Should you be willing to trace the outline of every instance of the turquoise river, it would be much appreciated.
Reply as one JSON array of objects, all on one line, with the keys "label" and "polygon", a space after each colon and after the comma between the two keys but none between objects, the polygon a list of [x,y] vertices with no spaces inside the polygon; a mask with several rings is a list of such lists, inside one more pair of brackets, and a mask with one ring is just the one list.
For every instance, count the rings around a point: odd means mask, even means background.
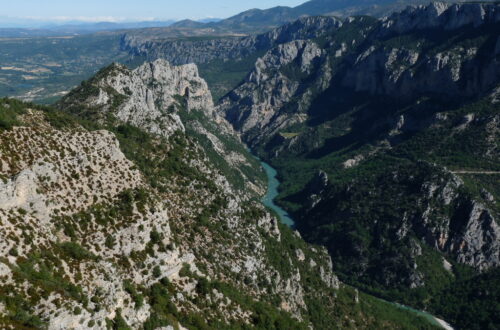
[{"label": "turquoise river", "polygon": [[273,210],[279,215],[281,222],[291,227],[294,227],[295,223],[288,213],[282,208],[275,204],[274,200],[279,195],[278,188],[280,184],[277,178],[277,171],[267,163],[261,162],[264,169],[268,178],[268,188],[267,193],[262,200],[263,204],[269,208]]},{"label": "turquoise river", "polygon": [[[260,161],[266,173],[268,180],[268,189],[266,194],[262,200],[263,204],[277,213],[282,223],[287,225],[293,228],[295,226],[295,222],[285,210],[279,206],[274,202],[279,193],[278,190],[280,183],[277,177],[277,171],[267,163]],[[430,323],[435,326],[439,326],[443,328],[449,330],[454,330],[449,324],[442,320],[428,313],[410,308],[411,307],[406,306],[396,303],[391,303],[401,308],[410,311],[420,316],[425,318]]]}]

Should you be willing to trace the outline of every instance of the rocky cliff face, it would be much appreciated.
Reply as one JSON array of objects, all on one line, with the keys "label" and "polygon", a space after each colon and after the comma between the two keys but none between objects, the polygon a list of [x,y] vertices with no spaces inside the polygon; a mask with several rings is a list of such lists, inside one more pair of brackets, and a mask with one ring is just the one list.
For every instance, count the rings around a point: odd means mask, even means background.
[{"label": "rocky cliff face", "polygon": [[[361,19],[351,19],[344,22],[344,27],[332,35],[330,43],[316,44],[314,54],[298,54],[297,42],[291,42],[271,50],[257,61],[255,68],[241,85],[227,95],[221,102],[220,110],[245,134],[255,127],[253,134],[248,141],[258,136],[261,141],[294,124],[305,120],[303,113],[311,104],[311,94],[321,93],[328,88],[347,88],[351,91],[411,100],[423,95],[431,95],[443,97],[466,98],[488,93],[497,84],[500,73],[496,45],[498,41],[493,32],[499,25],[497,18],[498,6],[493,4],[457,5],[434,3],[428,6],[413,8],[367,26],[360,26]],[[458,41],[445,47],[429,49],[430,41],[425,39],[435,32],[423,32],[444,25],[450,34],[442,33],[439,38],[450,37],[458,33]],[[468,47],[463,40],[466,36],[456,29],[471,25],[468,33],[489,38],[487,44]],[[317,65],[313,71],[301,65],[302,58],[289,59],[293,55],[311,57],[305,61],[314,60]],[[289,108],[292,99],[300,105],[291,113],[276,115],[285,107]],[[362,33],[345,38],[346,32],[354,26],[358,26]],[[402,37],[415,39],[410,42],[398,42]],[[413,26],[402,31],[401,26]],[[406,24],[407,19],[416,22]],[[337,70],[332,71],[332,62]],[[468,15],[477,12],[481,15]],[[305,77],[311,77],[305,83]]]},{"label": "rocky cliff face", "polygon": [[379,49],[372,47],[363,52],[356,60],[350,71],[346,73],[343,79],[343,85],[354,90],[366,92],[373,94],[398,96],[402,98],[412,98],[424,94],[439,94],[445,97],[459,96],[464,97],[470,97],[489,91],[496,82],[499,74],[498,69],[498,63],[495,54],[489,52],[489,58],[479,54],[477,48],[466,48],[459,46],[448,50],[434,54],[424,54],[418,50],[391,48]]},{"label": "rocky cliff face", "polygon": [[[331,62],[343,57],[355,43],[350,36],[349,40],[330,41],[331,47],[326,47],[314,38],[306,40],[296,40],[282,44],[270,50],[256,62],[254,68],[240,85],[225,96],[218,105],[217,110],[221,115],[226,117],[242,134],[245,141],[255,147],[281,132],[287,132],[287,128],[297,124],[303,123],[308,119],[307,112],[314,98],[325,91],[331,84],[333,73]],[[363,38],[371,27],[365,25],[373,20],[366,18],[352,18],[338,27],[339,35],[343,35],[342,30],[350,31],[354,30],[353,36]],[[328,30],[316,30],[316,37],[328,35]]]},{"label": "rocky cliff face", "polygon": [[[315,42],[299,40],[283,44],[270,51],[256,62],[255,68],[240,86],[223,99],[218,108],[219,112],[225,114],[226,118],[241,132],[245,140],[255,145],[260,138],[277,134],[281,130],[296,123],[304,122],[305,118],[300,108],[305,108],[311,95],[304,92],[304,85],[298,81],[287,76],[283,69],[289,67],[297,66],[296,75],[310,76],[320,88],[326,88],[329,80],[327,58],[325,53]],[[292,114],[280,110],[294,98],[297,102],[300,110]],[[320,71],[321,75],[316,74]]]},{"label": "rocky cliff face", "polygon": [[332,17],[310,17],[303,18],[266,33],[254,36],[242,37],[220,38],[208,40],[162,40],[161,36],[157,38],[147,33],[128,33],[122,37],[122,48],[137,56],[143,56],[149,59],[163,58],[175,64],[195,63],[200,64],[215,60],[238,60],[255,53],[265,51],[274,46],[294,40],[314,38],[330,30],[337,28],[342,25],[341,21]]},{"label": "rocky cliff face", "polygon": [[475,28],[485,25],[494,24],[500,22],[500,14],[497,4],[493,3],[461,4],[455,4],[444,2],[434,2],[428,5],[412,6],[399,13],[395,13],[386,18],[382,19],[383,24],[379,32],[380,36],[385,36],[393,34],[401,34],[423,30],[438,28],[446,30],[456,30],[467,26],[471,26]]},{"label": "rocky cliff face", "polygon": [[[359,259],[357,263],[352,265],[351,271],[356,269],[357,276],[367,273],[390,286],[401,284],[414,288],[424,286],[426,277],[420,258],[425,244],[441,252],[449,260],[468,265],[480,271],[498,267],[500,263],[500,228],[491,208],[491,203],[479,197],[475,198],[466,193],[463,181],[456,175],[437,166],[421,163],[407,170],[413,173],[411,177],[403,169],[395,170],[389,175],[378,177],[376,181],[366,180],[353,180],[341,188],[331,186],[323,174],[312,180],[305,193],[309,198],[309,204],[303,215],[303,230],[310,235],[319,234],[328,226],[339,227],[330,233],[328,244],[333,254],[338,254],[342,250],[345,254],[352,253]],[[375,240],[387,239],[383,231],[389,231],[395,246],[401,245],[398,256],[392,256],[382,266],[368,256],[371,247],[367,241],[341,239],[343,227],[349,226],[348,221],[361,221],[372,234]],[[384,209],[384,200],[393,199],[392,210],[383,212],[384,216],[371,212]],[[346,203],[353,206],[343,212],[349,212],[349,216],[339,212],[340,205]],[[384,247],[379,247],[379,254],[392,255]],[[391,274],[390,267],[396,267],[400,270],[397,276]],[[361,197],[365,194],[370,196],[370,201]],[[414,207],[406,208],[405,203],[411,203]],[[359,203],[363,203],[365,209],[358,207]],[[373,268],[378,268],[377,273],[373,272]]]},{"label": "rocky cliff face", "polygon": [[[132,71],[123,66],[115,64],[107,68],[86,85],[82,85],[69,96],[61,101],[61,107],[77,109],[79,107],[99,109],[97,113],[101,120],[106,117],[111,115],[122,121],[142,128],[152,133],[167,137],[179,130],[184,131],[184,127],[178,115],[173,109],[176,95],[185,99],[187,110],[202,109],[210,114],[213,108],[212,98],[205,81],[199,77],[198,71],[195,65],[172,66],[164,60],[157,61],[145,64]],[[84,96],[75,98],[74,94]]]},{"label": "rocky cliff face", "polygon": [[[486,50],[459,42],[465,32],[459,30],[468,27],[478,37],[487,35],[497,29],[500,23],[499,7],[494,4],[454,5],[436,2],[424,7],[414,7],[383,20],[375,35],[384,40],[403,34],[420,35],[412,44],[401,44],[395,47],[393,42],[380,46],[371,45],[362,49],[349,70],[343,76],[343,85],[358,91],[364,91],[374,94],[413,98],[423,94],[439,94],[445,97],[469,97],[489,91],[498,81],[499,68],[496,49],[492,51],[491,46]],[[442,36],[454,36],[457,41],[440,50],[426,51],[425,37],[437,32],[428,32],[440,28]]]}]

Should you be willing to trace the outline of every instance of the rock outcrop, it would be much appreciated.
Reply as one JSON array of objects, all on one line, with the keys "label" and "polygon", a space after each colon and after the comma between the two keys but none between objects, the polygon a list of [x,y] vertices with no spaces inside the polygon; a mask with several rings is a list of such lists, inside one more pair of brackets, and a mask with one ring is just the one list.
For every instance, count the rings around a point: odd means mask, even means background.
[{"label": "rock outcrop", "polygon": [[469,26],[476,28],[486,25],[493,25],[500,22],[500,12],[497,4],[484,2],[474,4],[470,3],[464,4],[463,3],[455,4],[447,2],[433,2],[428,5],[410,6],[405,10],[399,13],[395,13],[386,18],[382,19],[382,24],[379,33],[382,36],[401,34],[422,30],[441,29],[449,31],[458,29]]},{"label": "rock outcrop", "polygon": [[[311,77],[320,91],[326,89],[330,80],[327,55],[317,44],[311,41],[298,40],[278,46],[256,61],[254,70],[250,73],[242,84],[226,96],[218,106],[217,111],[228,119],[237,130],[241,132],[245,141],[255,146],[257,142],[268,136],[276,134],[281,130],[294,124],[303,122],[306,118],[302,112],[310,104],[311,94],[304,93],[305,85],[295,79],[296,76]],[[294,98],[298,109],[294,114],[280,110]]]},{"label": "rock outcrop", "polygon": [[[382,47],[370,46],[360,52],[349,71],[343,77],[343,85],[356,90],[381,95],[388,95],[406,98],[424,94],[438,94],[448,97],[469,97],[487,92],[495,85],[500,74],[497,52],[463,45],[459,42],[436,52],[426,52],[423,40],[410,46],[402,44],[401,47]],[[499,28],[500,24],[500,11],[497,4],[489,3],[465,4],[453,4],[441,2],[435,2],[425,6],[410,7],[401,13],[396,13],[383,20],[372,38],[388,39],[407,34],[426,34],[439,33],[451,35],[464,33],[459,29],[469,29],[477,34],[486,34]]]},{"label": "rock outcrop", "polygon": [[356,91],[379,95],[389,95],[406,99],[411,99],[423,94],[438,94],[444,97],[471,97],[489,92],[496,83],[500,74],[498,60],[494,52],[482,52],[476,47],[467,48],[459,45],[458,45],[437,53],[426,53],[420,48],[393,48],[372,46],[362,52],[356,59],[351,67],[342,78],[342,85]]},{"label": "rock outcrop", "polygon": [[69,108],[76,108],[81,106],[94,109],[100,109],[98,114],[102,119],[110,115],[114,116],[120,120],[142,128],[153,134],[157,134],[167,137],[179,130],[184,131],[184,126],[179,116],[174,110],[175,97],[182,97],[188,110],[203,109],[209,116],[214,108],[211,94],[205,81],[199,77],[197,66],[193,64],[188,64],[181,66],[172,66],[164,60],[157,60],[150,63],[146,63],[132,71],[124,66],[115,64],[107,68],[86,85],[75,90],[72,94],[85,93],[91,95],[76,100],[71,94],[60,102],[60,107]]}]

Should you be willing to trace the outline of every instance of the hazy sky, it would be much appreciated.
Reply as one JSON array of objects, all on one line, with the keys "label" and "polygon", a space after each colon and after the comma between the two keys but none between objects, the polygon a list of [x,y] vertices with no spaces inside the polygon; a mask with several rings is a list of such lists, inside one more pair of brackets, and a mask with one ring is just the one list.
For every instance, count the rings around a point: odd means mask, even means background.
[{"label": "hazy sky", "polygon": [[234,0],[0,0],[1,9],[0,16],[14,18],[30,18],[41,20],[61,21],[70,20],[103,21],[140,20],[165,19],[178,19],[189,18],[196,19],[213,17],[220,18],[228,17],[248,9],[255,8],[265,9],[279,5],[288,6],[296,6],[308,0],[254,0],[250,1]]}]

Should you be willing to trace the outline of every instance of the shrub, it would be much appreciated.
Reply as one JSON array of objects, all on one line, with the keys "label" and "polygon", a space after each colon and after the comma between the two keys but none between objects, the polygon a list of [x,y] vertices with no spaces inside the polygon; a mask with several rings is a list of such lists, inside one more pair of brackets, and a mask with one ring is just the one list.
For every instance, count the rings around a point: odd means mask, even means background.
[{"label": "shrub", "polygon": [[155,266],[153,269],[153,273],[152,271],[153,277],[158,278],[162,275],[161,270],[159,266]]},{"label": "shrub", "polygon": [[143,306],[144,302],[144,297],[140,294],[137,291],[135,287],[130,280],[126,280],[125,282],[124,280],[124,288],[126,292],[130,294],[135,304],[135,309],[139,309]]},{"label": "shrub", "polygon": [[61,251],[64,255],[66,255],[75,260],[81,261],[91,259],[96,259],[97,257],[77,243],[73,242],[67,242],[59,244],[59,247]]},{"label": "shrub", "polygon": [[16,247],[12,247],[9,251],[9,255],[16,257],[18,256],[18,252]]},{"label": "shrub", "polygon": [[105,242],[105,246],[110,249],[111,249],[115,246],[116,240],[113,235],[108,235],[106,238]]}]

